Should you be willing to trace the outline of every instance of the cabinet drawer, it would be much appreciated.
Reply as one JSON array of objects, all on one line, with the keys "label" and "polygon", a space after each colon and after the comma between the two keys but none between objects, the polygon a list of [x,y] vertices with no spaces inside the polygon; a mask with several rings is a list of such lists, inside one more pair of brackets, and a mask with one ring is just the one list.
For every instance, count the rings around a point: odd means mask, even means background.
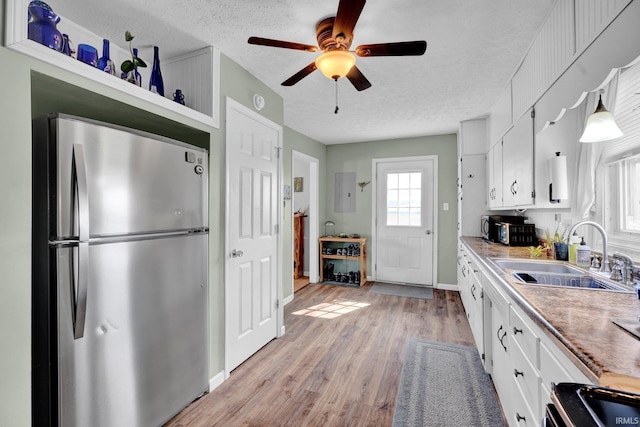
[{"label": "cabinet drawer", "polygon": [[539,388],[540,382],[540,378],[537,372],[523,352],[523,350],[518,343],[513,343],[510,350],[513,365],[512,374],[514,380],[520,387],[523,393],[525,400],[529,405],[532,411],[537,414],[539,411],[539,402],[540,392]]},{"label": "cabinet drawer", "polygon": [[557,356],[541,341],[540,348],[540,373],[542,382],[546,388],[551,389],[551,383],[570,382],[583,383],[588,384],[592,382],[583,374],[577,368],[566,356]]},{"label": "cabinet drawer", "polygon": [[533,366],[537,368],[539,364],[538,350],[539,346],[539,339],[512,306],[510,312],[510,332],[514,341],[518,343],[526,356],[530,361]]},{"label": "cabinet drawer", "polygon": [[540,414],[534,411],[538,411],[532,408],[529,401],[523,394],[519,384],[514,381],[512,384],[512,389],[511,393],[510,406],[507,413],[505,413],[509,426],[526,427],[524,426],[536,427],[541,425],[539,420],[540,418]]}]

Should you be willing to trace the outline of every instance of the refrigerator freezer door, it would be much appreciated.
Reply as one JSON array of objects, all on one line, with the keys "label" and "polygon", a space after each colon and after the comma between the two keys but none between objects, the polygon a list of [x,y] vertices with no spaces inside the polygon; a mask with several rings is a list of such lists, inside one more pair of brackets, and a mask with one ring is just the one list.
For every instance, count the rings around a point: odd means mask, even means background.
[{"label": "refrigerator freezer door", "polygon": [[84,332],[82,338],[74,339],[75,283],[77,247],[54,248],[57,260],[58,338],[58,398],[60,426],[160,426],[208,388],[207,309],[207,234],[192,234],[167,238],[89,245],[89,275]]},{"label": "refrigerator freezer door", "polygon": [[[121,128],[104,126],[72,118],[59,117],[52,120],[52,127],[57,136],[57,165],[56,188],[51,189],[57,198],[57,210],[56,241],[78,236],[79,232],[75,212],[79,208],[75,195],[81,196],[77,186],[83,180],[81,164],[86,177],[90,231],[90,238],[204,228],[208,227],[208,159],[206,150],[176,141],[144,133],[135,133]],[[82,159],[78,159],[77,145],[82,146]],[[74,161],[74,144],[76,148]]]}]

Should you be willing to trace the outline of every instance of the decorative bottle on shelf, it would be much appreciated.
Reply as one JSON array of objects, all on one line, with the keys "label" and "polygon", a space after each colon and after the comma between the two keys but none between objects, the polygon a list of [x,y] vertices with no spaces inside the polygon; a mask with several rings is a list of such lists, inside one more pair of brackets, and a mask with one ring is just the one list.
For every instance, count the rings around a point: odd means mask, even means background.
[{"label": "decorative bottle on shelf", "polygon": [[[141,75],[138,71],[137,66],[134,66],[134,69],[128,74],[130,74],[128,78],[125,75],[125,78],[127,78],[129,82],[136,84],[136,85],[141,87],[142,81]],[[133,54],[136,58],[138,55],[138,49],[133,47],[132,52],[133,50]]]},{"label": "decorative bottle on shelf", "polygon": [[38,0],[34,0],[29,3],[28,10],[30,22],[28,22],[28,38],[41,44],[57,51],[62,52],[63,44],[63,35],[57,30],[56,26],[60,21],[60,17],[54,13],[50,6],[45,2]]},{"label": "decorative bottle on shelf", "polygon": [[63,41],[62,48],[61,52],[67,56],[71,56],[72,53],[71,42],[67,33],[63,34]]},{"label": "decorative bottle on shelf", "polygon": [[108,39],[103,39],[103,48],[102,57],[99,58],[98,64],[98,68],[103,71],[112,75],[116,74],[115,66],[113,62],[110,58],[110,45]]},{"label": "decorative bottle on shelf", "polygon": [[159,48],[156,46],[154,46],[154,58],[149,84],[149,90],[164,96],[164,88],[162,76],[160,68],[159,52]]},{"label": "decorative bottle on shelf", "polygon": [[185,105],[185,99],[184,94],[183,94],[181,89],[176,89],[176,90],[173,95],[174,98],[173,99],[174,101],[180,104]]}]

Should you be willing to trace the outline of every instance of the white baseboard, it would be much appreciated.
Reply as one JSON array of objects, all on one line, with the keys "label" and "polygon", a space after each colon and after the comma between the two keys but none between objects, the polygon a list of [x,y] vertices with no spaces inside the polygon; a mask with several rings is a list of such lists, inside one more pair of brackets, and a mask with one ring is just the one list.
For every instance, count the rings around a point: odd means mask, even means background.
[{"label": "white baseboard", "polygon": [[284,336],[286,331],[285,329],[285,325],[282,325],[281,328],[281,332],[280,337]]},{"label": "white baseboard", "polygon": [[294,300],[294,295],[292,294],[283,299],[283,306],[287,306],[286,305]]},{"label": "white baseboard", "polygon": [[445,284],[439,283],[434,287],[437,289],[447,290],[454,291],[459,291],[459,289],[457,285],[453,284]]},{"label": "white baseboard", "polygon": [[212,391],[223,383],[225,379],[225,375],[224,371],[220,371],[220,372],[213,376],[209,381],[209,392],[213,392]]}]

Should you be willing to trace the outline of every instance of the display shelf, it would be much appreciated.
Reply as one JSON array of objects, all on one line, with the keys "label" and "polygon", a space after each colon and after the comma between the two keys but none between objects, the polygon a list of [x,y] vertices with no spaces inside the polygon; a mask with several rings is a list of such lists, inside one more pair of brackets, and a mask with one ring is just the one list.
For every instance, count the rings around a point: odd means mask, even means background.
[{"label": "display shelf", "polygon": [[[323,283],[356,287],[361,286],[367,282],[366,263],[367,265],[367,255],[366,238],[351,238],[329,237],[325,236],[318,239],[319,243],[320,265],[320,282]],[[360,281],[359,285],[351,283],[339,282],[331,280],[325,281],[324,272],[324,260],[341,261],[354,263],[358,263],[357,269],[360,273]],[[354,256],[330,254],[323,254],[323,248],[333,247],[334,248],[345,248],[350,244],[359,244],[360,252],[359,256]]]},{"label": "display shelf", "polygon": [[[171,57],[161,57],[162,71],[166,89],[164,97],[146,89],[151,64],[148,60],[148,69],[139,69],[143,79],[143,87],[139,87],[119,78],[119,64],[129,57],[129,52],[110,40],[110,55],[118,71],[117,76],[110,75],[68,56],[28,39],[27,11],[29,0],[6,0],[5,47],[85,78],[122,93],[132,96],[159,107],[164,110],[215,128],[219,128],[219,80],[220,52],[213,46],[191,50],[187,47],[181,54]],[[101,55],[103,37],[76,23],[62,16],[58,28],[59,32],[69,34],[75,47],[80,43],[86,43],[96,47]],[[177,88],[181,88],[186,95],[186,106],[169,99]],[[150,46],[140,47],[139,56],[152,57]]]}]

